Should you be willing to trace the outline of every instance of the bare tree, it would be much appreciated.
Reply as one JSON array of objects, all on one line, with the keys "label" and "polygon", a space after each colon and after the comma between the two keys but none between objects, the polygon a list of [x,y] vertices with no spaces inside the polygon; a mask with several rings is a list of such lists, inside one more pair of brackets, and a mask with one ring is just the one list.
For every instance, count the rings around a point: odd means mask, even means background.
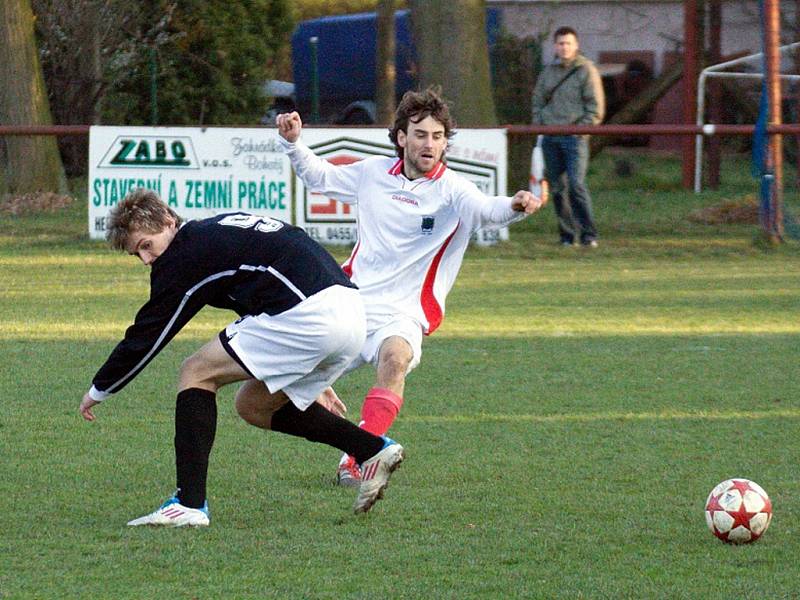
[{"label": "bare tree", "polygon": [[[141,59],[142,48],[152,48],[166,41],[167,35],[164,31],[172,16],[174,5],[165,5],[163,12],[149,13],[145,6],[121,0],[30,0],[35,15],[40,55],[49,94],[53,120],[59,124],[99,124],[103,100],[109,89],[121,78],[125,78]],[[87,139],[80,137],[64,137],[59,143],[68,173],[75,174],[84,172],[88,156]]]},{"label": "bare tree", "polygon": [[418,59],[419,79],[421,86],[440,85],[446,98],[452,102],[452,111],[457,123],[463,126],[493,126],[497,123],[491,85],[488,48],[486,36],[486,9],[484,0],[409,0],[412,17],[412,24]]},{"label": "bare tree", "polygon": [[[3,0],[0,4],[0,122],[12,125],[51,125],[52,120],[34,35],[34,17],[29,0]],[[55,138],[47,136],[23,137],[6,137],[5,145],[6,175],[0,182],[0,189],[16,194],[41,191],[64,192],[67,188],[64,173]]]}]

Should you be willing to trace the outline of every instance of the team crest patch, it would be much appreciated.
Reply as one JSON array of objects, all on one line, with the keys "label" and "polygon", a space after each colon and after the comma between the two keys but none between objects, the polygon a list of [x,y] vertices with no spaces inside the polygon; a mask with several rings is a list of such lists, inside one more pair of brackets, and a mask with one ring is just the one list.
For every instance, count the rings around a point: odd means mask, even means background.
[{"label": "team crest patch", "polygon": [[433,216],[423,216],[421,222],[421,233],[429,235],[433,232],[435,220]]}]

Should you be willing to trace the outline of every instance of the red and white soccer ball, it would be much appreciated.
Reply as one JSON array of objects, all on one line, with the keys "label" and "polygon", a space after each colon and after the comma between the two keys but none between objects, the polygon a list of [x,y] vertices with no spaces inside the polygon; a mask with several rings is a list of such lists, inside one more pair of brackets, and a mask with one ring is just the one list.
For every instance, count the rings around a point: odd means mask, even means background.
[{"label": "red and white soccer ball", "polygon": [[728,543],[743,544],[752,542],[761,537],[768,527],[772,518],[772,504],[766,492],[757,484],[751,480],[737,478],[724,481],[717,485],[708,496],[705,509],[706,520],[709,528],[715,536]]}]

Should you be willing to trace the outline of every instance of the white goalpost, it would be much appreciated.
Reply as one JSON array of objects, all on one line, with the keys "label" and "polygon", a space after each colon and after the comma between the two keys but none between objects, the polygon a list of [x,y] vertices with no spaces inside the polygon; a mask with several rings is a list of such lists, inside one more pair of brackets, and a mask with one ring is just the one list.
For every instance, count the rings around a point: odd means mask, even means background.
[{"label": "white goalpost", "polygon": [[[698,78],[696,124],[702,127],[702,133],[698,133],[695,137],[695,160],[694,193],[700,193],[702,189],[702,167],[703,139],[705,135],[715,135],[715,125],[710,123],[704,123],[705,97],[705,90],[706,80],[711,77],[724,78],[763,79],[765,75],[759,72],[747,72],[723,71],[728,68],[746,63],[755,62],[763,57],[763,52],[758,53],[710,66],[702,70]],[[800,42],[795,42],[778,48],[779,52],[783,54],[800,47]],[[781,79],[794,80],[800,80],[800,74],[780,74]]]}]

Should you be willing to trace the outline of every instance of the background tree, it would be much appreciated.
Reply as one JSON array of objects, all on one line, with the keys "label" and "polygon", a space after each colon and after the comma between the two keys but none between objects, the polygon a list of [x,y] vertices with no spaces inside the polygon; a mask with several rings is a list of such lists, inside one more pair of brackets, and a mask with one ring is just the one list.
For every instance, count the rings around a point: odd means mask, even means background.
[{"label": "background tree", "polygon": [[[295,21],[299,21],[321,17],[336,15],[370,12],[379,10],[378,6],[383,0],[293,0],[291,9]],[[395,10],[408,8],[406,0],[394,0]]]},{"label": "background tree", "polygon": [[[127,77],[118,80],[110,90],[108,100],[103,107],[103,121],[121,124],[150,124],[151,108],[150,104],[151,70],[155,57],[157,73],[157,108],[159,125],[256,124],[265,111],[267,103],[261,88],[272,72],[272,66],[280,48],[285,45],[293,26],[287,0],[182,0],[172,3],[161,0],[147,0],[138,4],[141,18],[135,34],[141,41],[125,60]],[[154,37],[145,34],[171,10],[170,17],[162,33]]]},{"label": "background tree", "polygon": [[413,30],[418,60],[420,86],[440,85],[446,98],[452,102],[452,112],[459,126],[492,126],[497,124],[490,77],[488,47],[486,37],[486,10],[484,0],[409,0]]},{"label": "background tree", "polygon": [[389,125],[392,121],[396,106],[396,41],[394,0],[380,0],[377,7],[376,66],[376,120],[378,124]]},{"label": "background tree", "polygon": [[[135,3],[124,0],[31,0],[35,13],[40,52],[54,120],[60,124],[100,123],[126,125],[152,124],[151,116],[156,113],[159,124],[191,125],[206,124],[257,124],[266,109],[267,101],[262,92],[263,81],[274,76],[279,60],[285,60],[288,38],[293,25],[287,0],[145,0]],[[88,145],[85,137],[64,137],[59,142],[69,175],[84,174],[87,165]],[[156,90],[156,105],[151,107],[151,88]],[[152,74],[156,74],[154,88]]]},{"label": "background tree", "polygon": [[501,124],[529,124],[531,119],[531,101],[534,87],[541,69],[542,47],[550,35],[548,31],[533,36],[517,37],[503,30],[497,37],[491,52],[492,86],[498,119]]},{"label": "background tree", "polygon": [[[35,16],[39,51],[54,122],[61,124],[99,124],[102,101],[110,85],[127,76],[127,65],[138,44],[145,43],[141,35],[136,35],[141,14],[137,5],[123,0],[30,0]],[[88,155],[88,139],[83,136],[66,136],[59,139],[59,146],[67,175],[78,175],[85,172]],[[169,13],[145,33],[145,39],[153,39],[163,32]]]},{"label": "background tree", "polygon": [[[45,86],[34,37],[34,18],[29,0],[3,0],[0,4],[0,123],[15,125],[51,125],[52,121]],[[24,137],[6,137],[4,147],[5,169],[0,170],[0,190],[16,194],[41,191],[54,192],[63,192],[67,190],[66,181],[55,138],[46,136]]]}]

